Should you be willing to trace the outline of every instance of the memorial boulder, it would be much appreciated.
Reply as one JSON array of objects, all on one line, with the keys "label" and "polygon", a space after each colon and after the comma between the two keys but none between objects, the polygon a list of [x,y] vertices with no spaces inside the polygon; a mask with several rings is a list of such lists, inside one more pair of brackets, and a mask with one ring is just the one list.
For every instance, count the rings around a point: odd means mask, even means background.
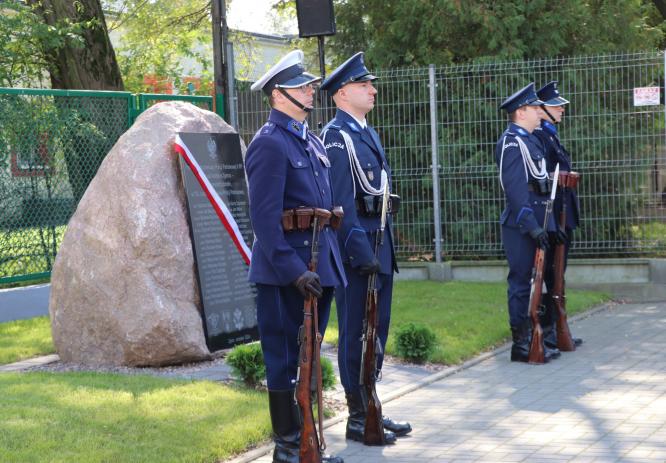
[{"label": "memorial boulder", "polygon": [[182,102],[166,102],[155,105],[142,114],[133,125],[118,141],[106,157],[82,198],[68,225],[52,271],[52,286],[49,306],[54,344],[62,361],[91,365],[158,366],[210,358],[204,335],[194,259],[178,157],[173,148],[174,137],[179,132],[206,133],[228,133],[234,130],[215,114]]}]

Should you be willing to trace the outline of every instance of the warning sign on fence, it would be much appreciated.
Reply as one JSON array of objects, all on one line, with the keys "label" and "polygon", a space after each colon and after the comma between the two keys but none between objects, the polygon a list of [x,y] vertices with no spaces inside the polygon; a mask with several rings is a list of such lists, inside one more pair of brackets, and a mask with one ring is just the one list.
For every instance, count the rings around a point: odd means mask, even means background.
[{"label": "warning sign on fence", "polygon": [[660,105],[660,87],[638,87],[633,89],[634,91],[634,106],[641,106]]}]

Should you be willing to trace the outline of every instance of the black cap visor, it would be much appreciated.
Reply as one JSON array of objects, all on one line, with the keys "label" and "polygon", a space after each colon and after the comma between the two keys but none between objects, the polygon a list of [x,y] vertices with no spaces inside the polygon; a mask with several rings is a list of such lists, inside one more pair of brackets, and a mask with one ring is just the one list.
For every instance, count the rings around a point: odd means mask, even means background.
[{"label": "black cap visor", "polygon": [[556,97],[551,99],[547,100],[543,103],[546,106],[562,106],[570,103],[569,102],[569,101],[561,97]]}]

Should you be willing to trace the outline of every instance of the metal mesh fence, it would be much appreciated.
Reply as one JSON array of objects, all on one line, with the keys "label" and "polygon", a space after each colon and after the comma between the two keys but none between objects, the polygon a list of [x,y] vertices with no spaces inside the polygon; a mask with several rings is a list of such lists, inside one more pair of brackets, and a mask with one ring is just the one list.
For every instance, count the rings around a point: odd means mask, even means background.
[{"label": "metal mesh fence", "polygon": [[50,271],[66,225],[77,204],[104,157],[119,137],[129,126],[129,94],[105,92],[103,94],[70,92],[52,92],[48,95],[41,91],[7,91],[0,94],[0,149],[2,153],[0,175],[0,200],[2,207],[0,218],[0,281],[13,276],[29,275],[33,277]]},{"label": "metal mesh fence", "polygon": [[212,101],[211,97],[194,97],[146,95],[139,110],[137,106],[137,96],[126,92],[104,92],[14,89],[0,89],[0,283],[11,282],[48,276],[68,222],[85,190],[97,171],[102,161],[121,135],[129,128],[135,117],[157,99],[186,99],[210,109]]},{"label": "metal mesh fence", "polygon": [[[397,252],[402,259],[429,260],[440,258],[494,258],[503,256],[498,219],[504,206],[504,197],[499,184],[493,148],[507,124],[506,115],[497,109],[504,98],[532,80],[539,86],[558,79],[560,90],[570,101],[561,129],[562,141],[572,155],[574,169],[584,174],[579,194],[583,219],[571,254],[578,256],[662,255],[666,249],[666,154],[664,150],[664,105],[633,107],[633,88],[655,86],[663,90],[664,55],[660,52],[634,54],[593,56],[379,71],[377,106],[367,117],[379,132],[394,173],[394,186],[403,199],[400,213],[396,219]],[[260,94],[243,91],[238,93],[240,131],[247,143],[267,118],[268,108]],[[311,127],[332,114],[330,101],[309,119]]]},{"label": "metal mesh fence", "polygon": [[664,55],[649,53],[496,63],[472,66],[450,66],[437,69],[439,121],[438,126],[440,164],[443,252],[450,257],[502,256],[498,220],[504,201],[498,182],[494,156],[495,142],[507,124],[506,117],[496,109],[504,98],[530,81],[542,85],[551,80],[558,80],[561,93],[570,101],[560,131],[563,142],[572,155],[574,169],[584,174],[579,193],[582,215],[572,254],[578,256],[660,255],[666,248],[663,225],[666,211],[660,199],[664,184],[664,106],[633,107],[633,88],[655,86],[663,88]]},{"label": "metal mesh fence", "polygon": [[[494,145],[507,124],[506,116],[496,109],[505,97],[532,80],[539,85],[558,79],[561,92],[571,101],[561,127],[561,139],[571,153],[575,169],[584,175],[579,192],[583,219],[572,251],[575,256],[658,256],[666,253],[666,138],[663,96],[661,105],[634,107],[632,98],[635,87],[658,87],[664,90],[664,54],[660,52],[642,53],[377,71],[378,103],[367,119],[379,132],[394,174],[394,188],[402,198],[401,210],[395,222],[397,252],[401,259],[418,260],[495,258],[503,256],[498,219],[504,203],[494,158]],[[209,109],[213,99],[205,97],[145,95],[140,97],[124,92],[95,92],[0,89],[0,283],[49,274],[68,219],[107,152],[143,109],[162,99],[184,99]],[[237,90],[239,132],[247,143],[266,120],[270,109],[262,93]],[[308,119],[315,131],[335,114],[330,100],[325,99]]]}]

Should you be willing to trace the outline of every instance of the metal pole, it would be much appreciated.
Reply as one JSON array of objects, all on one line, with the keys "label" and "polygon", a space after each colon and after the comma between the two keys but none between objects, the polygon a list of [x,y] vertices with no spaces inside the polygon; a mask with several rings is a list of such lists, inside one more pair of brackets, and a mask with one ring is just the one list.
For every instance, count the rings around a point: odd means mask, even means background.
[{"label": "metal pole", "polygon": [[224,118],[228,117],[229,113],[228,100],[224,98],[228,88],[226,65],[226,46],[228,33],[226,19],[226,11],[225,0],[212,0],[212,7],[211,11],[212,21],[214,65],[214,85],[216,108],[217,113]]},{"label": "metal pole", "polygon": [[322,80],[325,79],[325,52],[324,41],[325,39],[323,35],[319,35],[318,38],[318,50],[319,58],[320,72]]},{"label": "metal pole", "polygon": [[433,187],[433,214],[435,237],[435,261],[440,264],[442,259],[441,254],[442,239],[441,232],[441,216],[440,201],[439,178],[438,145],[437,120],[437,103],[436,92],[437,84],[435,80],[435,65],[430,63],[429,68],[430,109],[432,164],[431,164]]},{"label": "metal pole", "polygon": [[238,131],[237,97],[235,90],[235,64],[233,48],[233,42],[227,42],[226,54],[227,58],[227,69],[228,83],[226,105],[229,111],[228,122]]},{"label": "metal pole", "polygon": [[[325,78],[325,37],[322,35],[318,35],[318,49],[320,72],[321,77],[323,82]],[[318,110],[319,120],[317,125],[320,132],[325,122],[326,116],[325,107],[326,99],[323,91],[319,91],[319,104]]]}]

